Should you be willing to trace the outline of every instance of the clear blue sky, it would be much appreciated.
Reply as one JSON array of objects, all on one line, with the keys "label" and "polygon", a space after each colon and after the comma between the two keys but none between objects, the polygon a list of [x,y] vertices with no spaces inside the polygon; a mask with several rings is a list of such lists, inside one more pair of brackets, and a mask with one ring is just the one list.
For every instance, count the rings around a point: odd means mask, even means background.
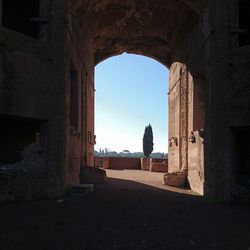
[{"label": "clear blue sky", "polygon": [[150,123],[152,125],[154,138],[154,152],[167,152],[168,132],[168,72],[167,68],[158,62],[150,58],[137,55],[125,53],[121,55],[112,57],[98,64],[95,69],[95,131],[97,143],[94,150],[99,151],[99,148],[107,148],[110,150],[120,152],[127,149],[131,152],[142,152],[142,142],[145,126]]}]

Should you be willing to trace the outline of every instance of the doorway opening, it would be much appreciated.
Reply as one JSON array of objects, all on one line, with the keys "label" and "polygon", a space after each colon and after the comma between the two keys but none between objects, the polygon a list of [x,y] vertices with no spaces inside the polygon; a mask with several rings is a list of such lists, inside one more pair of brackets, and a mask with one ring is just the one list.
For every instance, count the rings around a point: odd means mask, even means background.
[{"label": "doorway opening", "polygon": [[234,139],[234,148],[235,152],[234,165],[234,184],[237,184],[236,185],[250,190],[250,155],[249,151],[250,147],[250,127],[238,127],[233,129]]},{"label": "doorway opening", "polygon": [[[97,65],[95,72],[95,130],[96,136],[95,157],[103,158],[95,164],[104,164],[107,169],[107,163],[104,158],[109,158],[109,168],[130,169],[140,169],[140,158],[144,157],[142,141],[145,127],[151,124],[153,129],[154,145],[154,150],[150,157],[157,158],[161,158],[163,162],[167,158],[168,142],[168,71],[166,67],[154,60],[144,56],[124,53],[124,54],[110,58]],[[120,159],[117,165],[118,158]]]}]

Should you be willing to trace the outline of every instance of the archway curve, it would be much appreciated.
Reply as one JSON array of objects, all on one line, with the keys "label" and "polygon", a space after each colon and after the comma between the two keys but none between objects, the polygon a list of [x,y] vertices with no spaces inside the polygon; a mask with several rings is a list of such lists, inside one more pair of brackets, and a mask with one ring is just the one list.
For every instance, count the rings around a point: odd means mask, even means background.
[{"label": "archway curve", "polygon": [[102,61],[98,61],[95,65],[95,67],[99,65],[101,63],[113,57],[121,55],[125,53],[132,55],[134,55],[143,56],[153,60],[162,65],[167,68],[165,69],[168,70],[169,70],[169,66],[164,63],[165,62],[160,61],[160,59],[151,55],[151,54],[146,53],[132,52],[123,51],[123,52],[116,53],[109,55],[101,60]]},{"label": "archway curve", "polygon": [[[199,16],[199,12],[206,1],[184,0],[176,1],[172,0],[142,1],[132,0],[126,1],[98,0],[100,1],[79,0],[77,1],[72,1],[73,9],[73,18],[77,18],[81,26],[84,31],[86,42],[90,44],[93,52],[95,65],[111,56],[117,55],[124,52],[138,54],[148,56],[155,59],[169,68],[173,60],[173,52],[178,44],[182,41],[183,34],[191,27],[193,22]],[[180,60],[178,57],[176,60]]]}]

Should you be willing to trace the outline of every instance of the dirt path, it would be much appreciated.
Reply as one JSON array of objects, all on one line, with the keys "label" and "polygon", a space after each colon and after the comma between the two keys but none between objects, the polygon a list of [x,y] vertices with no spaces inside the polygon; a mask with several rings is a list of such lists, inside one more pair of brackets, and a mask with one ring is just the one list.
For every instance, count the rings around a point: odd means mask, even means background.
[{"label": "dirt path", "polygon": [[[0,250],[19,249],[67,249],[71,250],[120,249],[136,250],[141,249],[159,250],[174,249],[215,249],[250,250],[250,210],[216,204],[199,196],[193,196],[187,191],[177,193],[170,190],[159,188],[161,186],[159,173],[150,179],[147,172],[143,178],[135,172],[108,171],[109,180],[107,184],[95,186],[94,193],[79,197],[66,197],[64,201],[50,200],[30,202],[19,202],[0,205]],[[120,175],[124,176],[123,180],[117,179]],[[144,178],[149,178],[146,183]]]}]

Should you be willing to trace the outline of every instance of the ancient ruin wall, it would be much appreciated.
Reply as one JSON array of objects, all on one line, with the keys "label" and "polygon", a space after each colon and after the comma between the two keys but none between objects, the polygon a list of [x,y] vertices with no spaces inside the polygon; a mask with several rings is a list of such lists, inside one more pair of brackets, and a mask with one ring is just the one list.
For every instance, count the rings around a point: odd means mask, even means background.
[{"label": "ancient ruin wall", "polygon": [[[64,13],[64,7],[60,1],[53,1],[48,8],[47,20],[54,20],[47,23],[47,34],[46,39],[35,38],[25,34],[13,30],[5,26],[0,26],[0,113],[3,117],[8,116],[10,121],[16,119],[21,121],[27,119],[33,119],[37,121],[41,124],[40,128],[41,138],[43,148],[46,154],[47,161],[47,171],[49,187],[48,193],[50,196],[57,195],[62,191],[61,187],[63,175],[62,167],[63,163],[64,126],[64,59],[62,51],[64,50],[64,43],[63,39],[65,26],[60,20]],[[2,1],[0,5],[2,8]]]},{"label": "ancient ruin wall", "polygon": [[[69,1],[67,12],[66,48],[65,62],[66,62],[65,72],[66,90],[66,129],[65,133],[66,138],[65,169],[65,185],[67,186],[79,183],[80,166],[94,166],[94,154],[93,156],[95,142],[94,127],[94,64],[91,43],[86,39],[85,32],[82,26],[80,18],[73,10]],[[72,110],[72,99],[76,99],[77,113],[73,114],[74,110]],[[76,96],[72,95],[72,90],[74,84],[77,87]],[[72,124],[72,115],[77,116],[76,124]],[[76,79],[73,78],[74,74]]]},{"label": "ancient ruin wall", "polygon": [[201,104],[198,98],[195,83],[192,76],[188,71],[185,65],[181,63],[175,63],[171,65],[170,73],[169,96],[169,172],[184,170],[188,170],[188,181],[191,189],[199,193],[203,194],[204,172],[204,163],[203,138],[201,137],[201,133],[205,127],[197,127],[197,124],[201,125],[204,121],[200,121],[204,118],[200,109]]},{"label": "ancient ruin wall", "polygon": [[169,90],[171,90],[169,93],[169,101],[168,99],[169,105],[169,137],[168,158],[169,167],[169,171],[176,171],[180,170],[181,166],[180,163],[179,142],[179,130],[180,108],[180,86],[179,82],[180,72],[180,65],[177,63],[173,63],[171,66],[169,73]]}]

